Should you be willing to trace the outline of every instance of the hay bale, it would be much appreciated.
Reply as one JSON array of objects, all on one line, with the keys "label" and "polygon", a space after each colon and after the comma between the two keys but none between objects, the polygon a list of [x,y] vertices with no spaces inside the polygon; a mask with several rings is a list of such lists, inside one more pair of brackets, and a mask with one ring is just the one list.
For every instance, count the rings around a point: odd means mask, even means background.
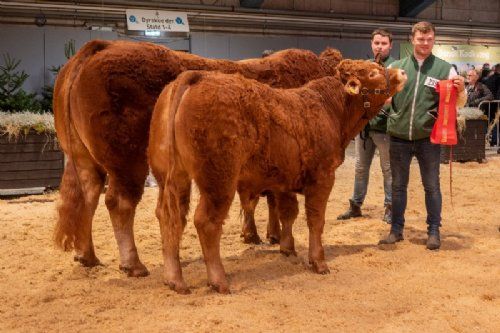
[{"label": "hay bale", "polygon": [[20,135],[24,135],[25,136],[32,131],[33,131],[39,134],[43,133],[48,134],[55,134],[54,117],[52,113],[41,113],[39,114],[25,111],[27,112],[18,112],[14,113],[8,112],[0,112],[0,136],[7,136],[11,140],[17,141]]},{"label": "hay bale", "polygon": [[469,107],[466,107],[458,109],[457,124],[457,131],[461,138],[462,136],[463,138],[463,133],[465,132],[466,128],[466,121],[469,120],[482,119],[487,120],[487,118],[482,111],[478,108]]}]

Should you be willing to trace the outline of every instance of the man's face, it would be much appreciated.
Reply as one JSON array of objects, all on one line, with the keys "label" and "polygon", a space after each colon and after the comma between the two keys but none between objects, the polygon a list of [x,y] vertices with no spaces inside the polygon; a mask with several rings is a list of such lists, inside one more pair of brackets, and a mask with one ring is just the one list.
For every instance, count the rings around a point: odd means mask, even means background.
[{"label": "man's face", "polygon": [[377,34],[375,35],[374,35],[372,40],[371,43],[372,51],[375,58],[377,54],[380,54],[382,60],[385,60],[389,55],[392,48],[392,44],[390,41],[388,36],[384,36]]},{"label": "man's face", "polygon": [[432,52],[433,46],[435,41],[435,37],[434,32],[430,31],[431,32],[424,33],[420,31],[416,31],[414,36],[412,37],[411,41],[413,45],[414,49],[414,54],[417,58],[424,59],[428,57]]},{"label": "man's face", "polygon": [[478,75],[476,71],[475,70],[471,70],[467,73],[467,77],[469,81],[470,86],[471,85],[474,85],[476,83],[478,79]]}]

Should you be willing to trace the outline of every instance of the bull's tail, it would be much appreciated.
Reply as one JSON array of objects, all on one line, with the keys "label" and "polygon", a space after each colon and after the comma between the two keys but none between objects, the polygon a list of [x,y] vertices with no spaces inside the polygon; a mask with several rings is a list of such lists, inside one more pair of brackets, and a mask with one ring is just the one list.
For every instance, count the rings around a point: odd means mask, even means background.
[{"label": "bull's tail", "polygon": [[74,164],[74,161],[68,161],[64,171],[59,192],[61,197],[57,208],[58,216],[54,231],[53,238],[56,245],[64,251],[74,250],[75,242],[85,237],[83,228],[80,226],[85,217],[81,216],[81,212],[85,212],[85,199],[83,191],[80,185],[76,168],[70,164]]},{"label": "bull's tail", "polygon": [[76,241],[84,237],[85,229],[82,224],[86,217],[80,215],[87,213],[85,207],[85,198],[75,162],[72,144],[72,140],[80,140],[73,126],[71,118],[71,111],[70,96],[72,87],[76,77],[86,63],[92,56],[108,47],[111,43],[107,41],[95,40],[84,45],[67,63],[60,72],[56,80],[54,89],[53,106],[56,130],[59,142],[65,153],[67,158],[67,162],[61,183],[60,190],[60,202],[58,206],[58,217],[54,231],[53,238],[56,245],[66,251],[73,249]]},{"label": "bull's tail", "polygon": [[168,169],[166,180],[171,179],[174,172],[176,155],[175,144],[175,118],[182,98],[188,88],[198,82],[201,78],[202,74],[196,71],[189,71],[182,74],[168,87],[170,100],[168,106],[168,128],[167,132],[168,152],[170,164],[169,171]]},{"label": "bull's tail", "polygon": [[163,207],[166,211],[167,216],[169,217],[170,225],[176,237],[180,237],[185,223],[185,216],[189,208],[190,179],[180,160],[176,146],[175,119],[177,113],[183,97],[190,86],[193,85],[201,79],[202,75],[200,72],[191,72],[189,71],[182,74],[173,82],[168,87],[167,95],[168,101],[165,110],[168,114],[167,131],[166,135],[167,143],[168,165],[164,179]]}]

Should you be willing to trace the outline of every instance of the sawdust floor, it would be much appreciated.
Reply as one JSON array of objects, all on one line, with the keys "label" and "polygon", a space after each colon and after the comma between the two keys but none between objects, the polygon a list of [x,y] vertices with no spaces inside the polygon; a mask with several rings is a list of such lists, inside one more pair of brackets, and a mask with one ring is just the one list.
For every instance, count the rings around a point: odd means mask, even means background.
[{"label": "sawdust floor", "polygon": [[[162,284],[162,261],[158,223],[154,216],[157,188],[147,188],[136,215],[136,238],[140,256],[152,274],[145,278],[128,278],[118,270],[118,253],[107,211],[101,198],[94,222],[94,244],[103,266],[87,269],[72,261],[72,254],[60,252],[51,245],[51,234],[55,219],[57,193],[0,200],[0,327],[2,331],[38,332],[61,331],[85,331],[118,332],[125,331],[222,332],[238,331],[253,332],[274,331],[278,332],[331,331],[352,332],[500,332],[500,198],[500,158],[494,157],[483,163],[453,164],[453,208],[450,203],[448,165],[442,165],[443,221],[441,250],[433,253],[425,249],[426,234],[424,197],[417,165],[412,165],[405,240],[395,246],[377,247],[377,242],[389,229],[381,220],[383,195],[382,180],[377,158],[374,162],[368,196],[363,210],[365,217],[343,222],[337,221],[336,216],[345,210],[353,185],[354,159],[349,156],[337,172],[337,180],[329,202],[323,239],[331,274],[324,276],[314,275],[307,266],[307,229],[301,197],[301,212],[294,228],[298,257],[281,256],[277,246],[264,245],[254,246],[243,244],[240,239],[239,202],[234,202],[225,225],[221,245],[223,261],[231,283],[232,295],[217,295],[206,286],[206,273],[197,236],[191,218],[184,234],[181,253],[185,278],[192,291],[190,296],[177,295]],[[264,199],[260,201],[256,217],[260,234],[265,237],[267,210]]]}]

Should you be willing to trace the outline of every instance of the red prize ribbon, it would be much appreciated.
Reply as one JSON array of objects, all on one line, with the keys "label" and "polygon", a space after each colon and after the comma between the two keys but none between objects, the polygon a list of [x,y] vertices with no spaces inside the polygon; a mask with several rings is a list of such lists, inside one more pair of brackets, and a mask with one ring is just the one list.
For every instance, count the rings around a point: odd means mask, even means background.
[{"label": "red prize ribbon", "polygon": [[457,145],[456,116],[456,104],[458,92],[456,87],[454,87],[452,80],[441,80],[436,86],[436,90],[439,94],[439,104],[438,117],[434,125],[430,138],[431,142],[435,144],[448,145]]},{"label": "red prize ribbon", "polygon": [[440,80],[436,87],[436,90],[439,94],[440,98],[439,103],[438,117],[432,130],[430,139],[433,144],[450,145],[450,155],[449,159],[450,169],[450,203],[453,208],[452,176],[452,161],[453,159],[452,146],[457,144],[456,117],[456,104],[458,92],[456,87],[454,87],[452,80]]}]

